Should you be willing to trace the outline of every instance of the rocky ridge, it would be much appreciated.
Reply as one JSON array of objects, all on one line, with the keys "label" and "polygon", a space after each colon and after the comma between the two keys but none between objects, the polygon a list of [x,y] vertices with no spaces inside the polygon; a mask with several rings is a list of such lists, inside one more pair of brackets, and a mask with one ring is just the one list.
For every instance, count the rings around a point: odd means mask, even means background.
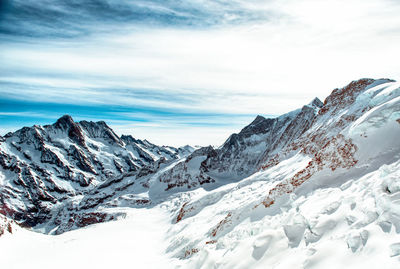
[{"label": "rocky ridge", "polygon": [[[155,165],[170,162],[188,154],[192,151],[192,147],[178,148],[158,146],[149,142],[136,139],[131,136],[119,136],[104,122],[90,122],[86,121],[76,122],[66,114],[51,125],[41,126],[25,127],[13,133],[9,133],[3,137],[0,143],[0,160],[1,176],[7,179],[0,187],[1,210],[8,216],[30,227],[49,221],[52,210],[68,203],[67,201],[87,194],[97,187],[130,174],[139,174],[151,169]],[[81,223],[87,223],[95,221],[84,221]]]}]

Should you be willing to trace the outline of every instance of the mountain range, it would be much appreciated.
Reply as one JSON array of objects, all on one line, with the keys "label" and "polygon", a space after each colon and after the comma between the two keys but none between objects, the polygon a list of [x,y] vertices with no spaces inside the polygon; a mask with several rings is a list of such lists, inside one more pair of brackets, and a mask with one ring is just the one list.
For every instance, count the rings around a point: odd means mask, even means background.
[{"label": "mountain range", "polygon": [[99,222],[119,223],[132,217],[133,212],[163,212],[168,220],[167,245],[163,253],[172,261],[171,268],[326,268],[344,261],[347,268],[377,268],[383,261],[390,268],[398,268],[400,253],[400,84],[390,79],[360,79],[333,91],[323,102],[316,98],[301,108],[275,118],[258,116],[238,133],[233,134],[219,147],[180,147],[160,146],[125,135],[119,136],[104,122],[75,121],[66,114],[51,125],[26,127],[0,137],[0,233],[11,238],[14,233],[32,231],[53,236],[70,233],[85,226],[96,227]]}]

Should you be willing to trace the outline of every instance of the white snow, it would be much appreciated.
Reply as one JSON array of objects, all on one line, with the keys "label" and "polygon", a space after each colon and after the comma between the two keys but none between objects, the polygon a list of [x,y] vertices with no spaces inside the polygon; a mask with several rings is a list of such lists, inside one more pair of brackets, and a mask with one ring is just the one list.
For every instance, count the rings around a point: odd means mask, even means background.
[{"label": "white snow", "polygon": [[6,182],[5,178],[6,180],[5,176],[1,170],[0,173],[0,185],[3,186],[4,186]]},{"label": "white snow", "polygon": [[[400,263],[399,254],[400,230],[390,229],[392,225],[399,226],[400,207],[398,203],[400,187],[398,182],[400,167],[400,161],[390,165],[386,165],[377,171],[356,179],[351,180],[338,187],[329,187],[316,190],[306,196],[299,196],[292,194],[288,201],[279,205],[282,210],[278,213],[268,213],[268,209],[263,209],[264,213],[260,219],[256,217],[260,212],[250,213],[250,216],[241,222],[233,224],[234,228],[216,238],[219,243],[206,245],[202,242],[196,246],[202,249],[191,259],[182,261],[182,268],[214,268],[217,264],[217,268],[381,268],[383,263],[386,268],[399,268]],[[196,216],[196,221],[193,216],[183,229],[176,228],[181,242],[196,242],[207,235],[197,231],[205,225],[211,226],[220,220],[220,216],[216,215],[214,210],[206,209]],[[242,202],[255,194],[249,190],[233,191],[228,194],[232,212],[238,212],[243,207]],[[219,210],[226,213],[226,207]],[[184,225],[184,221],[175,225]],[[385,189],[391,190],[389,194]],[[220,201],[217,206],[222,206]],[[238,221],[233,218],[233,222]]]},{"label": "white snow", "polygon": [[128,218],[117,221],[99,224],[65,233],[57,236],[45,235],[28,231],[20,228],[12,234],[4,234],[0,240],[0,248],[2,268],[16,269],[27,268],[37,269],[70,268],[174,268],[174,261],[168,258],[163,253],[166,246],[165,234],[168,227],[168,217],[163,210],[156,208],[150,209],[127,209]]},{"label": "white snow", "polygon": [[367,112],[350,126],[347,131],[346,135],[351,138],[358,146],[357,159],[363,160],[368,156],[368,163],[379,155],[383,155],[382,153],[393,151],[389,156],[395,156],[396,151],[400,151],[400,124],[395,120],[400,119],[400,96],[373,108]]},{"label": "white snow", "polygon": [[195,157],[189,161],[187,165],[188,171],[194,173],[199,170],[202,161],[203,162],[206,158],[206,156],[197,156]]}]

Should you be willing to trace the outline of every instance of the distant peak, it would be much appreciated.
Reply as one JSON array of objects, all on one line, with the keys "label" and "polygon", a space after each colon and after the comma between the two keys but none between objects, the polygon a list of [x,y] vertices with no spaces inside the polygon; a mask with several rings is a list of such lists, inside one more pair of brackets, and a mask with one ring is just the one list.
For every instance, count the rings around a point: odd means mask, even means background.
[{"label": "distant peak", "polygon": [[123,143],[115,132],[103,121],[99,121],[95,122],[91,121],[80,121],[79,124],[87,133],[89,137],[94,138],[98,138],[100,137],[109,139],[109,140],[118,144],[122,145]]},{"label": "distant peak", "polygon": [[192,149],[196,148],[192,146],[187,144],[188,145],[185,145],[178,148],[187,149]]},{"label": "distant peak", "polygon": [[108,128],[108,126],[105,121],[97,121],[96,124],[104,126],[107,126]]},{"label": "distant peak", "polygon": [[73,123],[73,119],[70,115],[66,114],[64,115],[57,120],[58,121],[72,121]]},{"label": "distant peak", "polygon": [[308,105],[313,107],[320,108],[323,106],[323,102],[317,97],[315,97]]},{"label": "distant peak", "polygon": [[70,115],[64,115],[56,121],[56,123],[52,126],[63,131],[67,132],[69,138],[71,139],[77,143],[82,146],[85,146],[85,139],[81,129],[78,124],[74,122],[74,121]]},{"label": "distant peak", "polygon": [[260,115],[256,115],[258,116],[247,126],[242,129],[239,134],[234,134],[226,141],[234,141],[236,140],[238,135],[242,136],[243,135],[246,137],[255,134],[262,133],[272,125],[276,120],[276,118],[266,118]]},{"label": "distant peak", "polygon": [[260,115],[257,115],[253,122],[251,123],[253,124],[258,123],[265,120],[266,118]]},{"label": "distant peak", "polygon": [[105,121],[99,121],[93,122],[95,121],[89,121],[83,120],[78,123],[86,128],[94,128],[107,129],[111,129],[107,124]]},{"label": "distant peak", "polygon": [[62,128],[64,129],[70,127],[68,126],[74,125],[74,122],[71,116],[69,115],[64,115],[58,119],[54,125],[55,127]]},{"label": "distant peak", "polygon": [[127,144],[133,143],[137,143],[139,141],[136,139],[131,135],[123,135],[120,137],[123,142]]}]

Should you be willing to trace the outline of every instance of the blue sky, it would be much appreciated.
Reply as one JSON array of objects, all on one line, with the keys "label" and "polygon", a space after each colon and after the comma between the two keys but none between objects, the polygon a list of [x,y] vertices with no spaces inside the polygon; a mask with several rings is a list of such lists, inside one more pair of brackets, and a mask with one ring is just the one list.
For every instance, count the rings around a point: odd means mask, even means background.
[{"label": "blue sky", "polygon": [[323,99],[335,88],[363,77],[400,79],[398,48],[400,44],[400,3],[392,0],[350,0],[346,1],[286,0],[188,0],[184,1],[160,0],[145,1],[99,0],[6,0],[0,2],[0,135],[27,125],[51,123],[64,114],[71,114],[75,120],[105,120],[118,134],[131,134],[138,138],[146,138],[155,143],[179,146],[184,144],[219,145],[233,132],[237,132],[259,114],[272,117],[300,107],[317,96]]}]

